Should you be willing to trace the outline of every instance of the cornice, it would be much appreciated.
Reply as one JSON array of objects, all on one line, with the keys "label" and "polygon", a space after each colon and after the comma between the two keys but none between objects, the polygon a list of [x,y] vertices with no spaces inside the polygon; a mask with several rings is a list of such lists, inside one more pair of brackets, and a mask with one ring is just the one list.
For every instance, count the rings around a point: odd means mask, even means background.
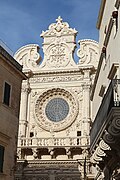
[{"label": "cornice", "polygon": [[83,40],[79,40],[78,43],[79,45],[80,43],[81,42],[90,42],[98,45],[98,42],[94,40],[90,39],[81,39]]},{"label": "cornice", "polygon": [[[79,162],[76,160],[51,160],[53,161],[49,160],[28,160],[29,167],[30,166],[34,166],[32,165],[36,166],[34,165],[38,166],[45,165],[59,165],[57,164],[62,165],[72,165],[77,166],[75,165]],[[84,159],[79,159],[80,162],[84,162]],[[18,161],[19,163],[19,160]]]},{"label": "cornice", "polygon": [[0,48],[0,55],[2,59],[5,63],[7,63],[8,66],[12,68],[11,72],[14,68],[15,72],[17,72],[17,74],[19,74],[22,78],[23,79],[27,79],[26,75],[22,72],[22,66],[8,53],[1,45]]},{"label": "cornice", "polygon": [[1,45],[0,48],[0,54],[7,59],[5,60],[8,61],[10,63],[20,71],[22,72],[22,66],[9,54]]},{"label": "cornice", "polygon": [[96,26],[99,30],[101,23],[103,14],[105,6],[106,0],[102,0],[101,3],[99,12]]},{"label": "cornice", "polygon": [[73,69],[67,70],[69,69],[65,70],[61,70],[57,71],[57,70],[52,71],[54,70],[50,71],[46,70],[47,71],[37,71],[39,72],[35,71],[34,70],[33,75],[51,75],[64,74],[72,74],[70,73],[75,74],[73,73],[77,74],[75,73],[81,73],[82,71],[82,69],[78,67],[79,68]]}]

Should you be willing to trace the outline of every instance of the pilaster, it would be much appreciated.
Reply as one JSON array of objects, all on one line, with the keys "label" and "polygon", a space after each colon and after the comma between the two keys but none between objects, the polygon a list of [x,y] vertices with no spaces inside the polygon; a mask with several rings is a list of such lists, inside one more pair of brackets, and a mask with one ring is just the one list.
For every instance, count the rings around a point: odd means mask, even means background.
[{"label": "pilaster", "polygon": [[21,97],[20,111],[20,115],[19,130],[19,136],[25,137],[26,135],[27,120],[27,115],[28,101],[28,95],[30,91],[30,90],[29,86],[28,81],[24,80],[22,84]]}]

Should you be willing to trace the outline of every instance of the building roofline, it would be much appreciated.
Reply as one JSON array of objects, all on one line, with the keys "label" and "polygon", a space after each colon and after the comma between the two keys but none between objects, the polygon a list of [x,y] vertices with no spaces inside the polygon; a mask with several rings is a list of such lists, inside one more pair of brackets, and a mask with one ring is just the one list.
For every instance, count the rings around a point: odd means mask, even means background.
[{"label": "building roofline", "polygon": [[0,45],[0,55],[4,57],[5,58],[7,63],[13,66],[19,73],[23,78],[23,79],[27,79],[27,76],[22,72],[22,68],[23,68],[10,54]]},{"label": "building roofline", "polygon": [[105,6],[106,0],[101,0],[101,3],[99,12],[96,26],[98,30],[99,28],[100,30],[100,27],[101,23],[104,10]]}]

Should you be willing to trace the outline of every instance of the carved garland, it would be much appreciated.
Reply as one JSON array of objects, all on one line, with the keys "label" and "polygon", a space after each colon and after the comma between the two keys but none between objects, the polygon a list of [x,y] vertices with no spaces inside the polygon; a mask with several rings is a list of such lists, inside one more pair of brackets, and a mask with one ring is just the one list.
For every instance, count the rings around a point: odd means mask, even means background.
[{"label": "carved garland", "polygon": [[[78,113],[78,103],[76,99],[75,99],[71,93],[63,89],[58,88],[54,88],[54,89],[49,90],[45,92],[41,95],[38,98],[35,104],[35,116],[36,120],[39,125],[39,126],[48,131],[54,132],[55,131],[60,131],[67,128],[69,126],[73,123]],[[46,106],[50,100],[54,99],[55,98],[61,98],[67,101],[67,102],[69,106],[69,112],[66,118],[59,122],[54,122],[49,120],[46,115],[45,110]]]}]

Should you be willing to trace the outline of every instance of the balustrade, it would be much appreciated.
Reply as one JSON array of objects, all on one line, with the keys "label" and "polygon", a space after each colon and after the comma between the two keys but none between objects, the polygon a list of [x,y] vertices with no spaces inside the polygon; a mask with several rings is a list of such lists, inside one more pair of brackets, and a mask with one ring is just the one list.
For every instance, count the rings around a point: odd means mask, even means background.
[{"label": "balustrade", "polygon": [[[49,147],[63,146],[67,146],[65,147],[70,146],[68,147],[73,146],[73,147],[76,146],[80,146],[89,145],[89,136],[83,137],[83,136],[81,137],[70,137],[66,138],[62,137],[58,138],[59,137],[55,138],[22,138],[18,139],[18,147],[42,147],[47,146],[45,147],[51,146]],[[87,144],[82,143],[83,138],[84,139],[86,139]]]}]

